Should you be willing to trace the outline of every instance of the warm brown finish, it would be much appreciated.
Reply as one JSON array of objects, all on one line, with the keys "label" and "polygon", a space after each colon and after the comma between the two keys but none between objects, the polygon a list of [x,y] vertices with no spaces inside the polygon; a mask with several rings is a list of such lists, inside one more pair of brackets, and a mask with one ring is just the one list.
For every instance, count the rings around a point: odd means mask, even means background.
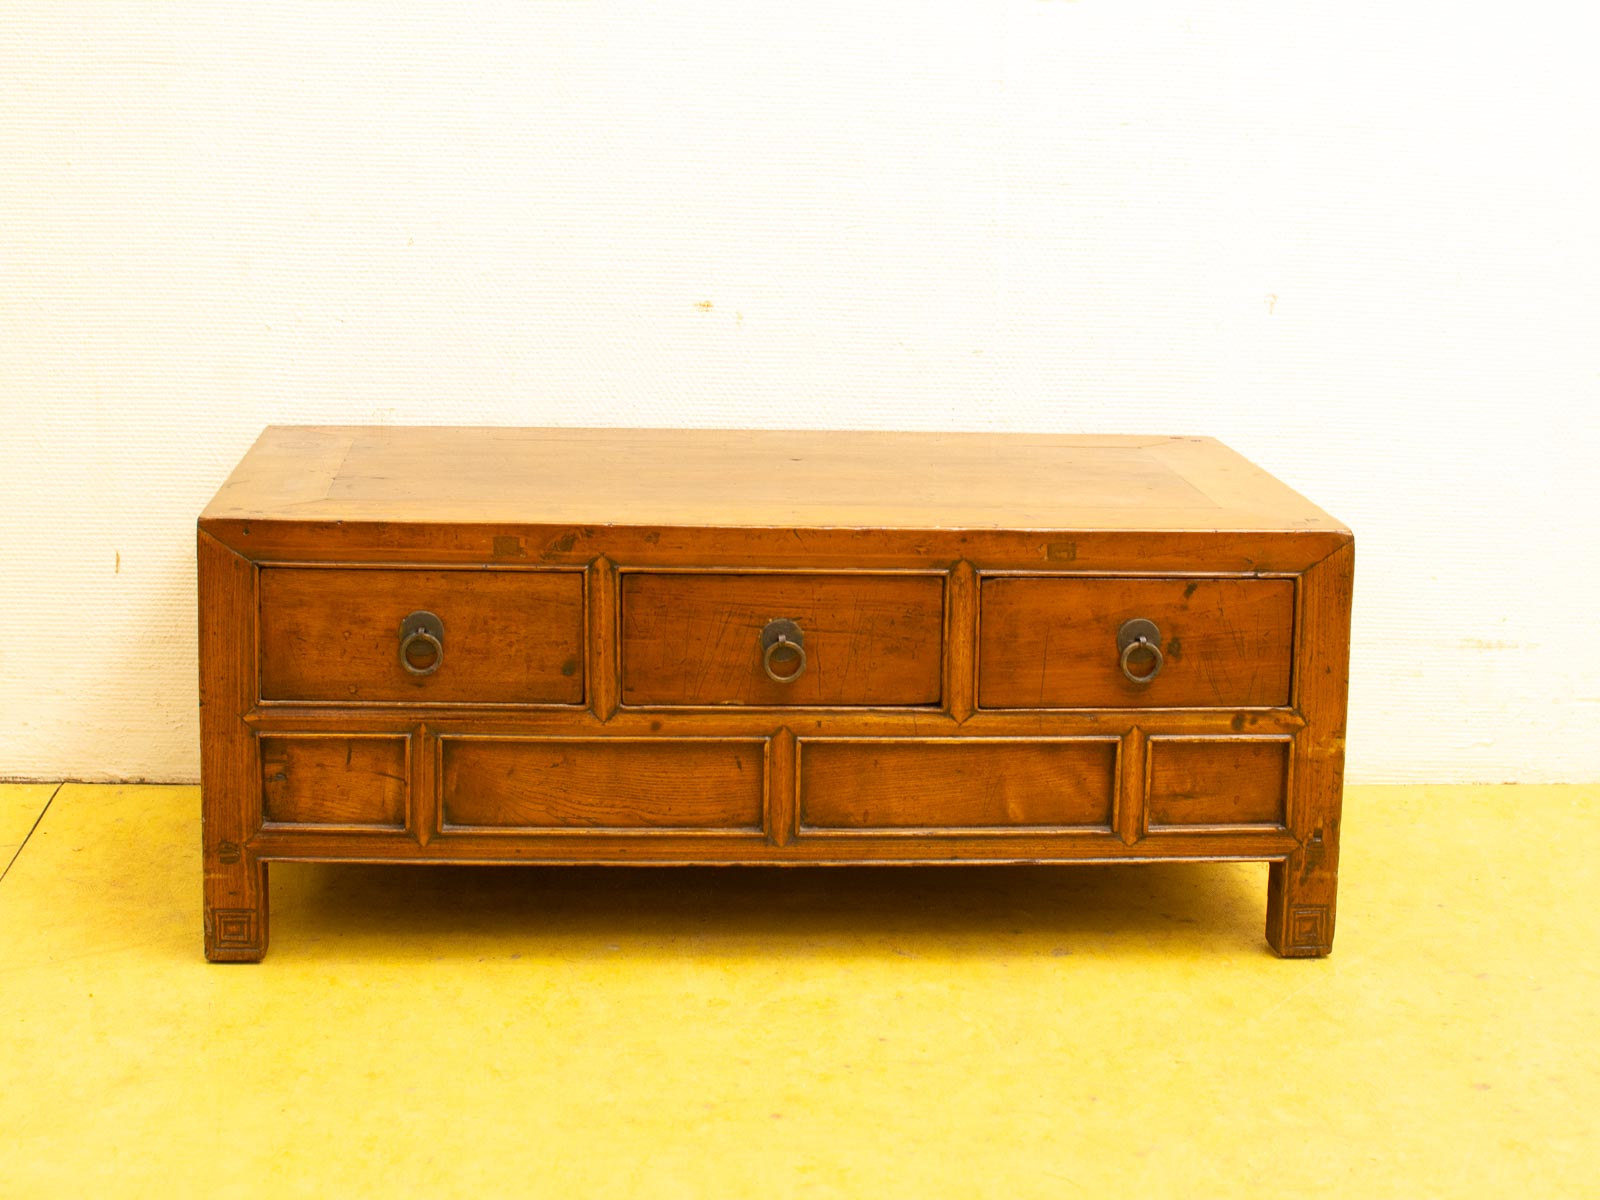
[{"label": "warm brown finish", "polygon": [[1149,763],[1146,804],[1147,828],[1152,832],[1170,828],[1232,827],[1252,825],[1279,828],[1284,824],[1287,790],[1290,738],[1254,739],[1228,737],[1192,738],[1149,738],[1147,753]]},{"label": "warm brown finish", "polygon": [[525,739],[490,740],[452,737],[442,740],[443,829],[659,828],[736,829],[760,835],[763,804],[764,742],[731,740]]},{"label": "warm brown finish", "polygon": [[1346,727],[1349,640],[1354,560],[1353,542],[1346,542],[1331,554],[1311,565],[1301,577],[1296,703],[1307,724],[1297,740],[1291,766],[1290,831],[1299,847],[1282,860],[1274,861],[1269,872],[1267,938],[1280,955],[1317,956],[1329,953],[1334,930]]},{"label": "warm brown finish", "polygon": [[245,845],[261,836],[262,779],[258,741],[242,718],[254,708],[256,692],[255,656],[257,611],[256,566],[207,533],[202,524],[197,543],[201,728],[204,933],[207,958],[213,961],[257,961],[268,942],[267,859]]},{"label": "warm brown finish", "polygon": [[[1292,579],[985,578],[980,591],[979,706],[990,708],[1144,707],[1250,707],[1288,704],[1290,686],[1294,589]],[[1164,663],[1149,683],[1130,682],[1121,667],[1117,633],[1124,623],[1137,617],[1154,621],[1163,636]],[[1135,675],[1148,671],[1148,663],[1136,657],[1129,662]]]},{"label": "warm brown finish", "polygon": [[407,756],[409,738],[388,736],[319,736],[298,735],[261,737],[260,756],[263,778],[263,819],[267,824],[404,828],[409,788]]},{"label": "warm brown finish", "polygon": [[[583,575],[579,571],[267,569],[261,572],[261,699],[286,701],[519,704],[577,704],[583,701]],[[442,660],[431,675],[410,675],[400,664],[397,636],[400,621],[417,609],[439,615],[444,627]]]},{"label": "warm brown finish", "polygon": [[1118,739],[897,739],[871,740],[801,740],[801,829],[901,829],[949,830],[1035,826],[1100,830],[1111,833]]},{"label": "warm brown finish", "polygon": [[[940,697],[940,654],[943,620],[943,577],[926,575],[630,573],[621,578],[621,642],[622,704],[641,706],[695,706],[716,705],[907,706],[936,704]],[[763,670],[762,629],[774,619],[792,619],[804,633],[805,670],[791,682],[776,682]]]},{"label": "warm brown finish", "polygon": [[206,508],[207,520],[392,523],[467,526],[646,526],[656,528],[847,529],[1233,532],[1343,533],[1337,521],[1219,442],[1199,437],[718,430],[345,427],[270,427]]},{"label": "warm brown finish", "polygon": [[[1269,860],[1267,939],[1283,955],[1326,954],[1333,938],[1353,547],[1339,523],[1210,439],[695,431],[279,428],[267,430],[201,518],[199,545],[206,950],[212,960],[258,960],[267,948],[267,864],[274,860],[772,864]],[[1118,662],[1117,629],[1136,616],[1159,626],[1165,661],[1151,683],[1127,681]],[[439,670],[415,675],[400,665],[401,620],[422,610],[443,621]],[[807,670],[788,684],[765,676],[760,638],[786,621],[803,632]],[[430,634],[414,638],[414,668],[431,665]]]}]

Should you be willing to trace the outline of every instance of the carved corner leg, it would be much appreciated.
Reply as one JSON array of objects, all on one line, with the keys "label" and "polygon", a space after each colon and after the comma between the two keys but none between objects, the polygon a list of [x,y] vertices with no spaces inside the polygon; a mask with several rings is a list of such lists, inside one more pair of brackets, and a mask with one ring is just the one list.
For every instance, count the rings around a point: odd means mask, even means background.
[{"label": "carved corner leg", "polygon": [[1331,952],[1334,933],[1344,770],[1351,597],[1354,545],[1347,541],[1302,576],[1297,624],[1296,697],[1306,724],[1295,746],[1289,823],[1300,845],[1285,861],[1270,866],[1266,938],[1276,952],[1283,957],[1321,957]]},{"label": "carved corner leg", "polygon": [[202,530],[198,536],[199,625],[200,641],[201,807],[205,954],[211,962],[260,961],[267,948],[267,868],[246,846],[261,824],[261,776],[256,739],[243,720],[257,693],[255,666],[256,573],[254,565]]},{"label": "carved corner leg", "polygon": [[[224,841],[217,851],[208,846],[204,906],[205,955],[210,962],[259,962],[265,955],[268,944],[268,897],[267,864]],[[213,862],[212,854],[220,856]]]},{"label": "carved corner leg", "polygon": [[1334,931],[1337,883],[1336,854],[1331,854],[1324,834],[1283,861],[1270,864],[1266,936],[1273,949],[1282,957],[1323,957],[1331,952]]}]

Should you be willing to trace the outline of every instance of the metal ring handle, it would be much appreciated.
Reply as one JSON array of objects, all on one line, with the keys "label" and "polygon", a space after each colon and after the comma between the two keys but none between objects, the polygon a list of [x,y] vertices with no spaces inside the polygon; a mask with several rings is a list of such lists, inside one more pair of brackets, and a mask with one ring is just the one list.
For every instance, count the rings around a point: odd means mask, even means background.
[{"label": "metal ring handle", "polygon": [[[1117,644],[1120,652],[1119,663],[1124,676],[1135,685],[1149,685],[1161,671],[1165,661],[1161,646],[1163,638],[1162,632],[1155,622],[1144,618],[1134,618],[1124,622],[1117,634]],[[1153,667],[1143,675],[1136,674],[1129,668],[1134,652],[1142,647],[1153,657]]]},{"label": "metal ring handle", "polygon": [[[804,644],[805,636],[798,623],[790,619],[776,619],[767,623],[761,632],[758,643],[763,647],[762,664],[765,674],[773,681],[782,684],[791,684],[805,673],[808,662]],[[791,673],[781,674],[774,670],[774,661],[788,662],[792,660],[797,664]],[[780,649],[794,652],[780,660],[777,656]]]},{"label": "metal ring handle", "polygon": [[[789,640],[781,635],[767,646],[763,654],[763,668],[769,678],[781,684],[787,684],[795,681],[805,672],[807,665],[807,657],[803,645]],[[774,655],[781,649],[794,650],[794,659],[798,664],[790,674],[782,675],[773,670]]]},{"label": "metal ring handle", "polygon": [[[416,629],[409,634],[401,641],[399,653],[401,664],[408,673],[418,676],[430,675],[439,669],[442,662],[443,649],[441,641],[426,629]],[[434,659],[427,667],[417,667],[410,660],[409,654],[411,647],[420,641],[426,643],[434,649]]]},{"label": "metal ring handle", "polygon": [[[1158,643],[1149,640],[1143,635],[1135,640],[1128,642],[1122,650],[1119,660],[1122,672],[1131,682],[1141,685],[1149,684],[1160,672],[1164,664],[1164,655]],[[1134,673],[1130,668],[1130,660],[1134,652],[1141,649],[1148,651],[1153,657],[1153,666],[1146,674],[1140,675]]]},{"label": "metal ring handle", "polygon": [[[417,611],[406,617],[400,625],[399,661],[404,670],[415,676],[430,676],[439,669],[443,660],[443,623],[435,614],[425,611]],[[415,666],[410,659],[410,652],[419,642],[431,646],[433,653],[433,661],[424,667]]]}]

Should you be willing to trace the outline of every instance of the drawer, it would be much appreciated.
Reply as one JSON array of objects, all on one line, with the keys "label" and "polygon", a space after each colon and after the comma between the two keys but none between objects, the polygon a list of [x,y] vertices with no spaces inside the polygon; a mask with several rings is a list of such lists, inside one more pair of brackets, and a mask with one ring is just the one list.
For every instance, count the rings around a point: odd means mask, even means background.
[{"label": "drawer", "polygon": [[864,831],[901,828],[978,829],[1036,827],[1109,829],[1113,819],[1118,750],[1117,738],[1021,739],[982,738],[970,739],[803,739],[800,744],[800,820],[804,829]]},{"label": "drawer", "polygon": [[[1291,579],[1141,579],[1055,576],[985,578],[980,589],[979,706],[987,708],[1266,707],[1289,704],[1295,585]],[[1130,630],[1159,645],[1159,654],[1118,638],[1131,621],[1144,623]]]},{"label": "drawer", "polygon": [[[621,695],[623,704],[663,706],[753,705],[758,706],[930,706],[940,702],[944,583],[941,575],[668,573],[624,574],[621,589]],[[799,649],[777,646],[775,630]]]},{"label": "drawer", "polygon": [[760,831],[764,816],[765,740],[747,739],[489,738],[447,737],[440,742],[444,830],[674,829]]},{"label": "drawer", "polygon": [[1146,787],[1146,820],[1149,833],[1247,827],[1277,829],[1285,827],[1291,742],[1288,737],[1239,738],[1226,736],[1204,737],[1154,736],[1149,739]]},{"label": "drawer", "polygon": [[[584,698],[584,583],[580,571],[522,571],[288,568],[265,567],[260,572],[260,686],[262,699],[279,701],[528,704],[580,704]],[[401,663],[402,623],[418,611],[436,615],[438,655],[428,637],[412,637],[409,652],[415,673]]]},{"label": "drawer", "polygon": [[291,735],[264,735],[259,739],[263,821],[270,826],[365,828],[393,831],[406,827],[409,802],[408,737],[401,735]]}]

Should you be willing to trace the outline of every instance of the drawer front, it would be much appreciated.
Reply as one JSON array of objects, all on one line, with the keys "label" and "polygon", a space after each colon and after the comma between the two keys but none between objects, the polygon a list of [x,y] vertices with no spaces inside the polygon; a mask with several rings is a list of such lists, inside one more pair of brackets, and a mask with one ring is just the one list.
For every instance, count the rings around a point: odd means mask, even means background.
[{"label": "drawer front", "polygon": [[[631,705],[668,706],[750,705],[755,706],[929,706],[940,702],[944,583],[943,576],[819,574],[627,573],[621,582],[621,702]],[[785,682],[768,675],[763,633],[777,622],[791,622],[784,636],[800,642],[805,668]],[[800,661],[797,653],[781,647],[773,653],[769,664],[778,675],[794,674]]]},{"label": "drawer front", "polygon": [[1279,829],[1285,826],[1291,742],[1288,737],[1260,738],[1160,736],[1148,741],[1146,817],[1148,832],[1247,827]]},{"label": "drawer front", "polygon": [[408,737],[401,735],[263,735],[259,741],[262,782],[262,818],[268,826],[368,828],[392,831],[406,827],[409,800]]},{"label": "drawer front", "polygon": [[1113,819],[1118,747],[1116,738],[1034,739],[962,739],[802,740],[800,747],[800,816],[803,829],[856,831],[919,828],[955,830],[1036,827],[1109,830]]},{"label": "drawer front", "polygon": [[[1289,704],[1295,584],[1289,579],[1130,579],[1057,576],[986,578],[980,587],[979,706],[987,708],[1265,707]],[[1133,629],[1160,645],[1159,669],[1153,652],[1119,643],[1119,633],[1133,621],[1149,623]]]},{"label": "drawer front", "polygon": [[[262,699],[279,701],[528,704],[580,704],[584,697],[584,589],[582,572],[282,568],[266,567],[260,573],[260,675]],[[402,622],[416,612],[433,613],[439,620],[437,660],[427,638],[414,638],[410,650],[412,666],[428,673],[416,674],[401,663]]]},{"label": "drawer front", "polygon": [[448,737],[441,740],[443,830],[671,829],[761,831],[764,812],[765,740],[708,739],[640,740],[620,739],[470,738]]}]

